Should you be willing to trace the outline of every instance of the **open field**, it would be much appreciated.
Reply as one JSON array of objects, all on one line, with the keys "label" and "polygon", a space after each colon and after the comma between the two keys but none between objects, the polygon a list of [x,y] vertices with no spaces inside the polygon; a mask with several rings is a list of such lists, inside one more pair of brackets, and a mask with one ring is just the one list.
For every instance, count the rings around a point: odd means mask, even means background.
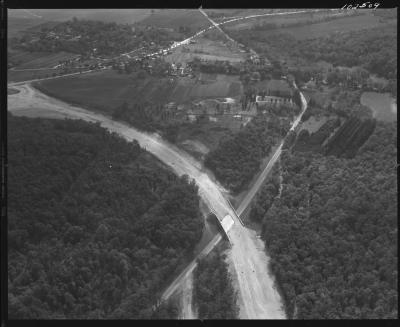
[{"label": "open field", "polygon": [[70,9],[66,10],[54,9],[31,9],[27,10],[21,9],[8,9],[9,18],[9,22],[16,18],[36,18],[41,23],[48,21],[64,21],[69,20],[75,17],[79,19],[83,19],[98,20],[106,22],[129,23],[133,23],[141,20],[150,15],[152,9]]},{"label": "open field", "polygon": [[42,70],[28,70],[18,71],[8,70],[7,73],[7,78],[8,82],[17,82],[35,79],[49,77],[55,74],[61,73],[62,70],[58,69],[46,69]]},{"label": "open field", "polygon": [[237,76],[218,75],[215,81],[208,84],[203,84],[195,79],[186,77],[178,78],[162,78],[151,76],[139,79],[135,74],[128,75],[124,74],[119,74],[115,71],[107,70],[83,75],[77,75],[54,80],[48,80],[40,82],[39,88],[43,91],[53,96],[69,102],[97,109],[102,111],[109,112],[126,101],[128,103],[142,103],[146,101],[153,103],[164,104],[173,101],[178,103],[182,103],[197,99],[225,97],[233,97],[241,95],[242,87],[240,82]]},{"label": "open field", "polygon": [[52,68],[60,63],[58,62],[61,61],[72,59],[78,56],[77,54],[70,53],[62,51],[57,53],[35,52],[31,52],[11,49],[8,51],[9,55],[8,61],[15,64],[15,69],[23,69],[46,68]]},{"label": "open field", "polygon": [[[247,19],[229,23],[222,25],[229,30],[240,30],[252,28],[252,27],[261,23],[273,23],[278,25],[283,24],[290,24],[312,20],[316,20],[332,15],[332,13],[328,14],[323,12],[315,12],[312,16],[308,13],[303,13],[292,15],[281,15],[260,17]],[[255,9],[251,10],[246,10],[238,16],[259,15],[257,14],[271,13],[271,10],[266,10]],[[280,12],[284,12],[299,11],[298,9],[296,10],[284,9],[286,10],[280,10]],[[272,11],[277,12],[277,9]]]},{"label": "open field", "polygon": [[261,31],[266,36],[273,34],[287,33],[299,40],[321,37],[323,37],[333,33],[340,33],[359,30],[372,28],[378,26],[383,26],[383,23],[380,22],[378,17],[369,14],[367,15],[361,15],[357,16],[340,18],[335,20],[302,26],[296,27],[281,28],[274,30]]},{"label": "open field", "polygon": [[200,59],[209,60],[217,60],[234,62],[238,62],[246,60],[246,55],[240,52],[236,49],[230,48],[221,41],[215,41],[202,37],[195,39],[196,43],[187,45],[183,47],[178,47],[174,49],[172,54],[166,56],[165,59],[168,62],[179,62],[183,65],[192,60],[196,57]]},{"label": "open field", "polygon": [[327,116],[323,116],[319,117],[311,116],[307,121],[303,122],[300,126],[299,132],[302,130],[306,130],[311,134],[317,132],[321,127],[321,126],[325,124],[329,119]]},{"label": "open field", "polygon": [[10,17],[8,18],[7,31],[7,37],[12,37],[17,36],[23,31],[43,23],[45,22],[44,20],[33,16],[29,16],[31,17]]},{"label": "open field", "polygon": [[260,91],[266,90],[275,91],[289,92],[292,90],[287,82],[283,80],[272,79],[270,80],[265,80],[254,83],[253,87]]},{"label": "open field", "polygon": [[[166,56],[165,60],[168,62],[179,62],[185,64],[190,61],[197,57],[197,58],[207,60],[218,60],[234,62],[238,62],[243,61],[246,59],[244,54],[234,50],[229,49],[228,47],[221,42],[212,41],[204,38],[196,39],[197,44],[190,44],[184,47],[181,47],[174,49],[172,54]],[[185,51],[186,48],[190,51]]]},{"label": "open field", "polygon": [[360,103],[372,109],[374,113],[374,117],[379,120],[388,121],[397,121],[397,104],[394,98],[391,97],[389,93],[365,92],[361,95]]},{"label": "open field", "polygon": [[19,93],[19,90],[12,88],[7,88],[7,94],[10,95]]},{"label": "open field", "polygon": [[190,28],[192,33],[208,26],[210,26],[210,22],[200,13],[198,9],[164,9],[158,11],[142,20],[140,23],[147,25],[152,25],[163,28],[168,28],[177,29],[181,26],[185,26]]}]

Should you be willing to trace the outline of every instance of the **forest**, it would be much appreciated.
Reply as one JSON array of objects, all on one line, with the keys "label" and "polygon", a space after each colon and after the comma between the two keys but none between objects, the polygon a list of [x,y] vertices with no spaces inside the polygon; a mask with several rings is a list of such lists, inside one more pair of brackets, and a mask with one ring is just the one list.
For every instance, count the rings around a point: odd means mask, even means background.
[{"label": "forest", "polygon": [[269,199],[277,194],[276,182],[266,183],[265,187],[251,212],[252,218],[262,222],[262,235],[271,258],[271,267],[282,292],[288,317],[300,319],[319,319],[398,318],[397,267],[397,130],[396,123],[377,122],[373,133],[353,158],[339,158],[312,152],[284,151],[281,158],[282,192],[271,204]]},{"label": "forest", "polygon": [[237,304],[237,295],[233,287],[227,264],[225,261],[225,256],[218,251],[215,251],[199,261],[194,273],[193,285],[194,285],[193,291],[194,303],[198,311],[198,319],[238,319],[239,308]]},{"label": "forest", "polygon": [[395,27],[389,26],[376,27],[365,30],[354,31],[342,33],[333,33],[326,36],[311,39],[299,40],[287,33],[282,33],[268,34],[268,38],[262,31],[256,31],[244,30],[239,32],[231,31],[231,35],[235,40],[248,46],[270,59],[279,58],[281,53],[293,58],[302,58],[310,63],[314,63],[321,60],[328,62],[336,66],[359,66],[369,71],[369,72],[388,79],[397,79],[397,31]]},{"label": "forest", "polygon": [[277,145],[280,140],[284,137],[290,128],[290,122],[286,119],[280,119],[273,115],[268,118],[265,115],[259,114],[241,130],[231,138],[224,141],[220,142],[217,148],[207,154],[204,162],[206,167],[212,170],[219,181],[227,188],[236,193],[240,192],[250,181],[259,169],[262,161],[270,152],[273,146]]},{"label": "forest", "polygon": [[185,176],[178,178],[159,161],[140,147],[137,142],[127,142],[115,134],[111,134],[97,124],[80,121],[18,118],[8,114],[8,306],[10,319],[63,318],[115,319],[150,318],[174,318],[177,309],[170,303],[153,308],[178,266],[185,261],[201,237],[203,222],[199,208],[199,199],[197,186]]}]

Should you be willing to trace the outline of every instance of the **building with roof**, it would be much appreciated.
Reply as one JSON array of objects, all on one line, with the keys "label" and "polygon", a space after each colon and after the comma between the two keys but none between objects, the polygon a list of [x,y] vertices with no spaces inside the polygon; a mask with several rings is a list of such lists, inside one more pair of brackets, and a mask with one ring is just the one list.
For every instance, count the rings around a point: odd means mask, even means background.
[{"label": "building with roof", "polygon": [[289,106],[294,106],[294,102],[291,98],[274,96],[266,95],[260,95],[256,96],[256,105],[258,109],[262,108],[263,107],[277,107],[282,105]]}]

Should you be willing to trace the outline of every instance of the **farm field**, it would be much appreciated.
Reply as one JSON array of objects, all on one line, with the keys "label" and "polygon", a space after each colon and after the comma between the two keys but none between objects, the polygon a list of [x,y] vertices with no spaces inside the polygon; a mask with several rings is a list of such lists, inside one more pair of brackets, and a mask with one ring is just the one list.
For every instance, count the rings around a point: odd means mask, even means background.
[{"label": "farm field", "polygon": [[360,103],[372,109],[374,113],[375,118],[379,120],[388,121],[397,121],[397,104],[394,98],[391,97],[389,93],[364,92],[360,99]]},{"label": "farm field", "polygon": [[7,94],[10,95],[19,93],[19,90],[12,88],[7,88]]},{"label": "farm field", "polygon": [[235,62],[240,62],[246,60],[246,54],[242,53],[235,49],[231,49],[226,45],[219,41],[215,41],[202,37],[196,39],[196,43],[187,45],[183,47],[179,47],[174,49],[172,54],[167,55],[165,58],[166,61],[171,63],[173,62],[177,63],[178,61],[184,65],[188,62],[192,60],[196,57],[200,59],[209,60],[217,60]]},{"label": "farm field", "polygon": [[280,91],[289,92],[292,90],[287,82],[283,80],[272,79],[270,80],[265,80],[254,83],[253,87],[260,91],[266,90],[275,91]]},{"label": "farm field", "polygon": [[10,38],[18,35],[25,30],[41,24],[45,22],[44,20],[36,17],[31,16],[33,17],[10,17],[8,18],[7,29],[7,37]]},{"label": "farm field", "polygon": [[[240,20],[236,22],[229,23],[222,25],[228,30],[239,30],[248,29],[260,23],[288,24],[291,24],[299,22],[308,21],[312,19],[315,20],[332,15],[327,13],[321,12],[317,12],[312,14],[314,15],[304,13],[292,15],[285,15],[269,16],[253,18],[245,20]],[[272,10],[261,10],[258,9],[254,10],[248,10],[239,16],[257,15],[267,13],[272,13]],[[299,11],[299,9],[286,9],[284,10],[279,10],[280,12],[285,11],[283,12]],[[277,10],[273,10],[274,12],[278,12]]]},{"label": "farm field", "polygon": [[242,90],[242,86],[237,76],[217,75],[214,81],[203,85],[199,80],[185,77],[179,79],[163,78],[148,76],[143,79],[139,79],[134,75],[119,74],[115,71],[107,70],[81,75],[77,75],[60,79],[41,81],[39,85],[40,90],[50,95],[68,102],[96,109],[107,112],[110,112],[126,101],[128,103],[142,103],[147,101],[151,103],[165,104],[171,101],[178,103],[182,103],[197,99],[240,96]]},{"label": "farm field", "polygon": [[98,20],[106,22],[129,23],[137,22],[145,18],[150,15],[152,9],[70,9],[66,10],[52,9],[31,9],[27,10],[21,9],[8,9],[9,18],[8,23],[15,18],[28,18],[35,19],[42,23],[46,21],[62,21],[69,20],[75,17],[79,19],[83,19]]},{"label": "farm field", "polygon": [[379,18],[370,14],[366,15],[352,16],[337,19],[330,21],[313,24],[297,27],[280,28],[275,30],[263,31],[261,32],[266,36],[276,34],[287,33],[299,40],[315,38],[319,37],[323,37],[333,33],[340,33],[365,29],[369,29],[378,26],[383,26],[384,24],[379,21]]},{"label": "farm field", "polygon": [[30,52],[10,49],[9,51],[9,56],[8,61],[13,63],[16,66],[15,69],[24,69],[47,68],[52,68],[60,63],[59,61],[69,60],[77,57],[79,55],[62,51],[57,53],[35,52]]},{"label": "farm field", "polygon": [[60,69],[46,69],[42,70],[26,70],[20,71],[8,70],[7,73],[7,78],[8,82],[17,82],[35,79],[44,78],[52,76],[53,74],[57,74],[62,72],[62,70]]},{"label": "farm field", "polygon": [[185,26],[190,28],[192,33],[211,25],[209,21],[200,13],[198,9],[165,9],[156,12],[153,14],[147,17],[140,22],[141,24],[157,26],[157,27],[177,29],[181,26]]}]

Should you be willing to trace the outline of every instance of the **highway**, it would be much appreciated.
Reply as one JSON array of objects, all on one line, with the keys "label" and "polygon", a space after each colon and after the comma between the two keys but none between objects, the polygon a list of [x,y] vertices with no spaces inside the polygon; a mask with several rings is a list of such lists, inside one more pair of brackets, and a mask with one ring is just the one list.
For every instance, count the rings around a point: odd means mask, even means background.
[{"label": "highway", "polygon": [[[204,170],[201,164],[188,154],[162,139],[159,135],[141,132],[125,123],[114,121],[109,117],[77,107],[47,96],[28,85],[13,86],[20,92],[8,96],[8,108],[13,114],[34,117],[67,118],[80,119],[93,122],[99,122],[101,126],[124,137],[127,141],[137,140],[142,147],[153,154],[174,170],[178,176],[185,174],[194,179],[199,187],[199,194],[210,209],[214,211],[220,221],[228,214],[234,219],[234,226],[228,231],[232,243],[231,256],[238,275],[238,283],[242,305],[240,314],[240,318],[259,319],[274,319],[285,318],[281,299],[274,285],[274,281],[268,270],[268,258],[264,250],[264,243],[257,238],[255,233],[242,225],[238,216],[231,207],[223,194],[228,192],[217,182],[212,180]],[[193,268],[189,267],[186,271],[190,272]],[[213,243],[207,249],[212,250]]]},{"label": "highway", "polygon": [[[8,96],[8,108],[13,114],[34,117],[63,118],[81,119],[93,122],[99,122],[101,126],[124,137],[127,141],[137,140],[140,145],[173,169],[177,175],[185,174],[194,179],[199,187],[199,194],[210,209],[214,211],[220,222],[227,214],[233,218],[234,224],[228,233],[232,246],[230,250],[230,256],[236,271],[239,291],[240,312],[239,317],[243,319],[286,319],[279,293],[276,288],[274,279],[268,270],[269,259],[266,254],[263,242],[259,239],[254,231],[243,226],[239,217],[242,212],[236,213],[223,194],[229,193],[216,181],[212,180],[204,170],[201,164],[188,154],[162,139],[159,135],[141,132],[125,123],[113,121],[112,118],[77,107],[45,95],[24,82],[9,83],[20,92]],[[280,155],[281,145],[263,172],[257,184],[252,188],[251,193],[245,200],[242,208],[248,205],[267,174]],[[180,275],[176,281],[167,289],[162,298],[168,298],[182,279],[193,271],[196,263],[192,262]],[[217,235],[201,254],[206,255],[220,240],[221,236]],[[291,131],[298,125],[307,105],[302,94],[303,110],[292,126]],[[205,31],[204,29],[179,44],[181,45]],[[52,78],[54,78],[79,74],[75,73]],[[51,78],[33,80],[37,81]],[[249,18],[261,15],[254,15]],[[216,27],[212,26],[207,29]]]}]

